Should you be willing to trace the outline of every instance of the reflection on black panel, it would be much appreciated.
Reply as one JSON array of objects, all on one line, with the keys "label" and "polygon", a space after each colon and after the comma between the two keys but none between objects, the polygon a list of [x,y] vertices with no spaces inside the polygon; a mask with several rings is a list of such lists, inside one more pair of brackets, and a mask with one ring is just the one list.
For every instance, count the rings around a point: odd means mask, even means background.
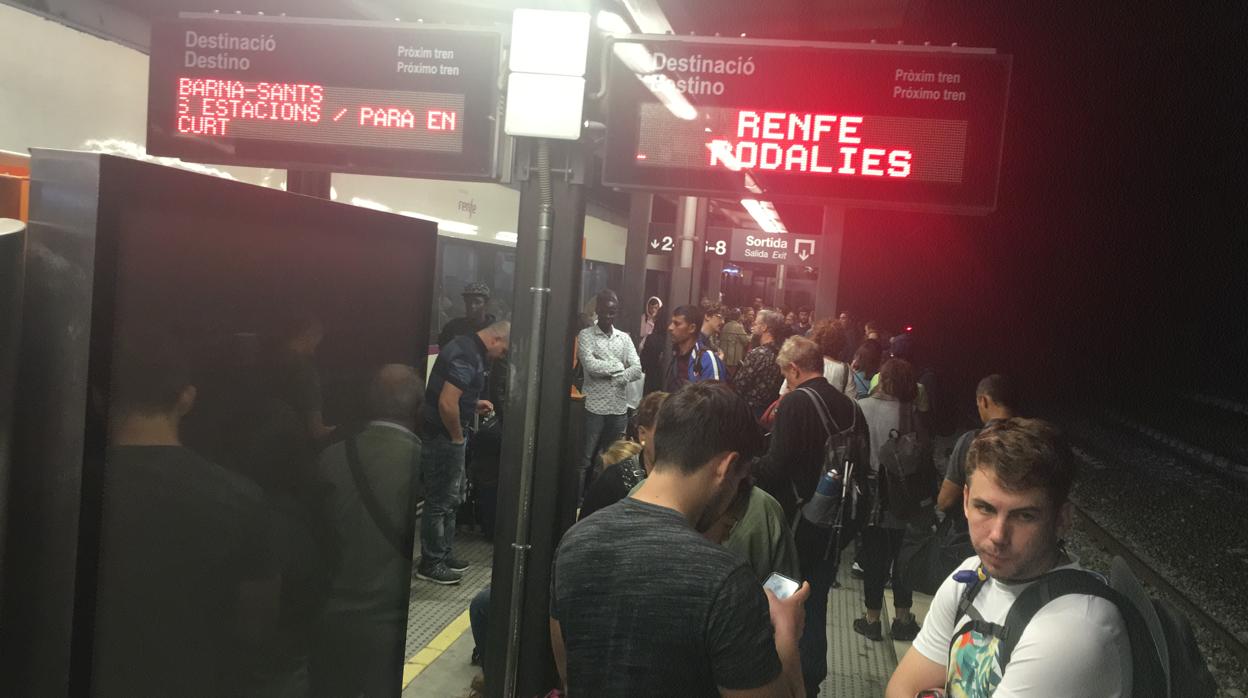
[{"label": "reflection on black panel", "polygon": [[413,432],[423,392],[423,366],[430,321],[435,235],[431,224],[161,169],[134,186],[133,205],[116,211],[116,292],[112,309],[114,337],[106,397],[109,444],[105,460],[92,674],[93,694],[106,696],[315,696],[397,695],[400,689],[421,444]]}]

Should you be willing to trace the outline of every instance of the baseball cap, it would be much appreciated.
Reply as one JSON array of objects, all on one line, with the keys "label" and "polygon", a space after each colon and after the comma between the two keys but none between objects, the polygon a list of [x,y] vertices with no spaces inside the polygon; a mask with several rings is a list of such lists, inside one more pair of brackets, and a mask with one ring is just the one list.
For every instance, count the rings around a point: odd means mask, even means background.
[{"label": "baseball cap", "polygon": [[465,285],[462,295],[477,295],[486,298],[490,298],[490,289],[485,283],[479,282],[472,282]]}]

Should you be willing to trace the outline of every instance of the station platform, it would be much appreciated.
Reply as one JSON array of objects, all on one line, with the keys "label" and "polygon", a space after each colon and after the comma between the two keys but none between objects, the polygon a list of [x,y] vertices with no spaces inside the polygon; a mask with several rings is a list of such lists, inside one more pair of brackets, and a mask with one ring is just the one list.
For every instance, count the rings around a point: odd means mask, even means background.
[{"label": "station platform", "polygon": [[[458,586],[438,586],[413,577],[402,698],[464,698],[469,695],[473,678],[481,674],[481,668],[469,664],[474,643],[469,629],[468,606],[472,598],[490,582],[492,546],[478,534],[461,531],[456,540],[456,555],[472,565]],[[892,592],[886,589],[883,622],[885,642],[873,642],[853,632],[852,623],[863,611],[862,582],[850,575],[848,551],[839,576],[841,586],[831,591],[827,629],[828,637],[828,675],[821,687],[820,695],[847,698],[878,698],[884,694],[888,679],[911,643],[891,641],[888,635],[892,610]],[[913,611],[922,623],[931,598],[915,592]]]}]

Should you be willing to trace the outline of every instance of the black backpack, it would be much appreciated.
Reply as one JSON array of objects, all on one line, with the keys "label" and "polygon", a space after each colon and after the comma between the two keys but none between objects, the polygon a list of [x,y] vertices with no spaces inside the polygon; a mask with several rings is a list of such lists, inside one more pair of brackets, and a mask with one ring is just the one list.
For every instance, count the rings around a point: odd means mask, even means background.
[{"label": "black backpack", "polygon": [[935,475],[929,451],[914,427],[914,409],[912,404],[902,403],[900,407],[899,424],[897,429],[890,430],[888,440],[879,447],[883,496],[889,512],[902,521],[912,519],[935,504]]},{"label": "black backpack", "polygon": [[[814,404],[827,434],[824,445],[820,478],[831,472],[838,481],[844,482],[843,477],[856,486],[861,480],[858,466],[867,448],[864,435],[859,432],[857,417],[859,410],[855,406],[851,423],[848,428],[842,430],[831,416],[829,408],[822,397],[812,388],[798,388],[799,392],[806,394]],[[851,496],[849,502],[841,501],[841,507],[822,512],[816,516],[806,516],[816,526],[827,527],[834,525],[838,517],[854,518],[853,503],[855,498]],[[859,488],[849,487],[850,494],[856,494]],[[811,502],[799,502],[804,506]]]},{"label": "black backpack", "polygon": [[1168,601],[1150,599],[1126,562],[1119,556],[1112,561],[1109,581],[1094,573],[1072,569],[1056,570],[1045,575],[1019,594],[1008,613],[1003,626],[986,622],[973,607],[973,601],[986,581],[986,575],[981,574],[963,591],[956,618],[966,615],[972,618],[955,633],[953,640],[971,629],[1000,639],[997,661],[1005,672],[1014,649],[1027,625],[1037,612],[1054,599],[1071,594],[1096,596],[1113,602],[1124,619],[1130,642],[1133,668],[1132,691],[1133,698],[1213,698],[1217,688],[1186,617]]}]

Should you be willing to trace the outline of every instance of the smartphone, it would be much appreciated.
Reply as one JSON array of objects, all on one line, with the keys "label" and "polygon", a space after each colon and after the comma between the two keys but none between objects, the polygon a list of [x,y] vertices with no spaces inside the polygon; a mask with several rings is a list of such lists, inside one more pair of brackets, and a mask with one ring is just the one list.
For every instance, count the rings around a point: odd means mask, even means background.
[{"label": "smartphone", "polygon": [[773,572],[763,584],[764,588],[771,590],[777,599],[785,599],[793,595],[801,587],[798,582],[778,573]]}]

